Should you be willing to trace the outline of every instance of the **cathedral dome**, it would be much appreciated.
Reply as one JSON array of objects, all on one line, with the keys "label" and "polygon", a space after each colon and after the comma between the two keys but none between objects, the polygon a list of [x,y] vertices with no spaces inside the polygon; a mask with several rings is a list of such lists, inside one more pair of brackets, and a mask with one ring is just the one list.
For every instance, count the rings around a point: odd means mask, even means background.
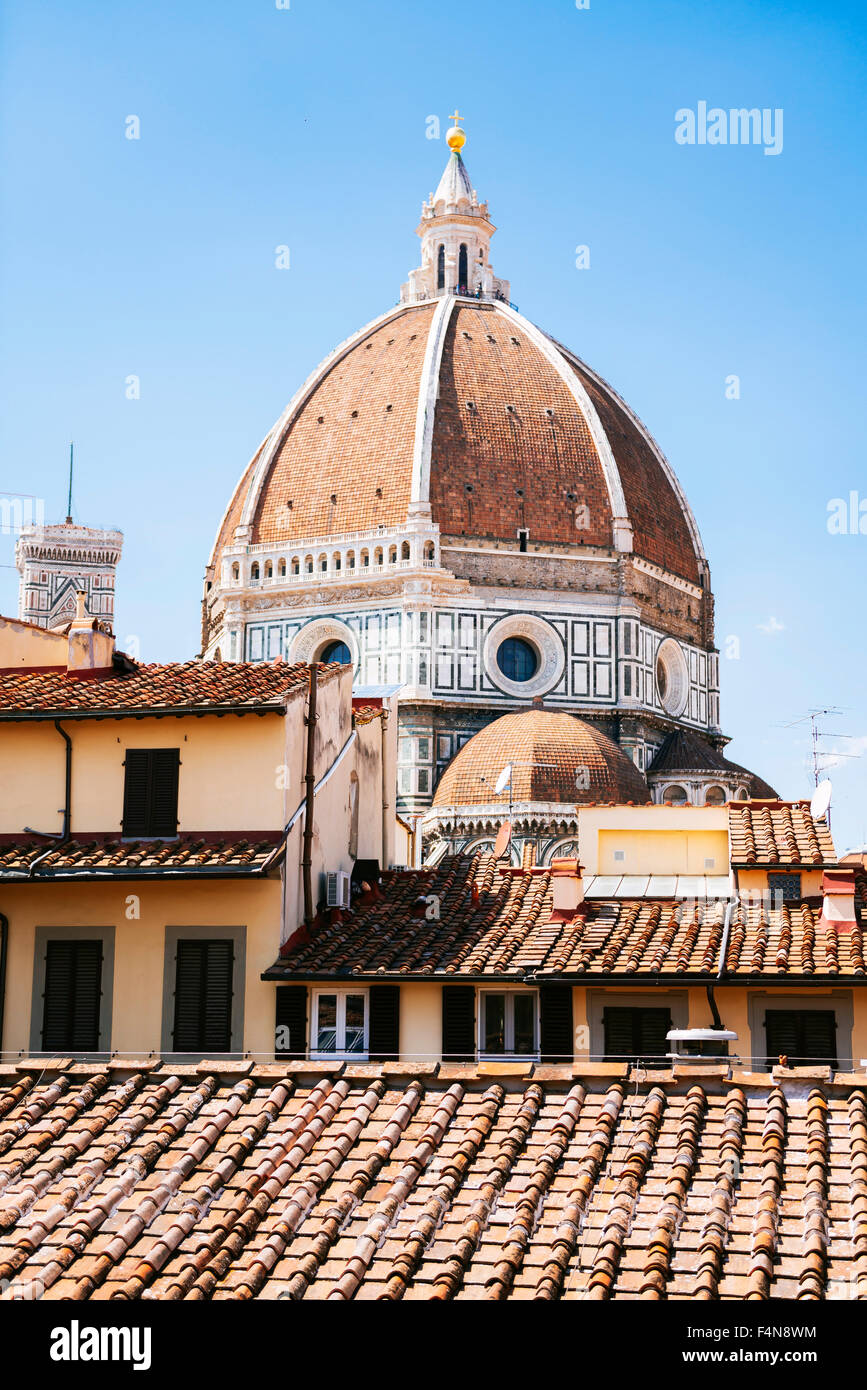
[{"label": "cathedral dome", "polygon": [[593,371],[495,295],[485,298],[457,292],[398,305],[343,343],[312,374],[269,433],[243,475],[219,529],[212,567],[227,549],[251,546],[291,550],[311,544],[347,534],[404,528],[415,521],[432,523],[444,537],[517,545],[523,532],[525,544],[626,552],[695,586],[706,584],[706,564],[697,527],[682,490],[656,443],[618,395]]},{"label": "cathedral dome", "polygon": [[496,795],[495,789],[505,767],[511,766],[511,802],[518,804],[586,804],[600,802],[650,802],[650,797],[644,777],[621,749],[596,727],[569,714],[538,707],[502,716],[485,727],[465,744],[443,773],[433,799],[432,812],[442,812],[446,807],[490,805],[506,813],[510,799],[508,790]]}]

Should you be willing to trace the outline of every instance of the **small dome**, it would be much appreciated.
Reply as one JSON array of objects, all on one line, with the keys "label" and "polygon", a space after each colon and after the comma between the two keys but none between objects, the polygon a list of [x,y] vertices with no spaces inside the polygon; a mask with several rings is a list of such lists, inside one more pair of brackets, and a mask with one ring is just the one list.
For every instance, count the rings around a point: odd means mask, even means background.
[{"label": "small dome", "polygon": [[512,801],[516,803],[537,803],[650,802],[646,781],[630,759],[615,743],[594,726],[571,715],[538,707],[498,718],[470,739],[458,753],[442,775],[433,800],[433,809],[491,803],[508,806],[508,792],[495,796],[495,785],[506,764],[512,764]]}]

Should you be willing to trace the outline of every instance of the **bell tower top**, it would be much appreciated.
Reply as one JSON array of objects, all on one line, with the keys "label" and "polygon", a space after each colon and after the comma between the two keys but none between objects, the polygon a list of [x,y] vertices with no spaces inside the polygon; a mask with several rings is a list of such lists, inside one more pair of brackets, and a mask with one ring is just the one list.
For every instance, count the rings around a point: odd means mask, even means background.
[{"label": "bell tower top", "polygon": [[468,136],[458,123],[465,119],[456,111],[451,118],[454,122],[444,137],[451,153],[437,188],[423,205],[421,219],[417,231],[422,243],[422,265],[410,272],[408,282],[401,287],[401,302],[408,303],[454,294],[477,298],[510,299],[510,283],[495,276],[490,264],[490,241],[496,229],[490,219],[487,202],[480,202],[471,182],[461,152]]}]

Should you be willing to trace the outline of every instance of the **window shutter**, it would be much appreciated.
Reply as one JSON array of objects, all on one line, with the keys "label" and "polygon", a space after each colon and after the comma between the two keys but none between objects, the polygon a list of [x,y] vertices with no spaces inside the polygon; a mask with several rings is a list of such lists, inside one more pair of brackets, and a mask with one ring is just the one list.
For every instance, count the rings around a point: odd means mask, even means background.
[{"label": "window shutter", "polygon": [[172,837],[177,833],[177,813],[179,762],[180,752],[178,748],[163,749],[127,749],[125,760],[123,835],[129,838],[156,836]]},{"label": "window shutter", "polygon": [[399,1053],[399,1029],[400,987],[396,985],[371,985],[369,992],[369,1056],[371,1061],[397,1060]]},{"label": "window shutter", "polygon": [[628,1008],[605,1007],[603,1014],[605,1059],[612,1061],[626,1060],[636,1054],[633,1038],[633,1010]]},{"label": "window shutter", "polygon": [[287,1058],[303,1060],[306,1056],[307,1044],[307,987],[302,985],[281,986],[276,989],[276,1028],[288,1028],[288,1047],[284,1049],[275,1048],[275,1055],[280,1058]]},{"label": "window shutter", "polygon": [[542,1062],[555,1063],[571,1063],[574,1058],[573,1027],[573,993],[571,985],[544,985],[540,989],[540,1053]]},{"label": "window shutter", "polygon": [[180,940],[177,946],[174,1033],[173,1049],[178,1052],[225,1052],[231,1049],[232,980],[234,959],[232,940]]},{"label": "window shutter", "polygon": [[152,750],[150,826],[149,833],[156,836],[174,836],[177,832],[178,820],[177,816],[179,761],[179,748]]},{"label": "window shutter", "polygon": [[47,942],[42,1044],[44,1051],[96,1051],[99,1046],[99,1023],[101,996],[102,944],[101,940],[54,940]]},{"label": "window shutter", "polygon": [[603,1014],[605,1037],[605,1052],[607,1060],[661,1060],[667,1064],[670,1049],[666,1036],[671,1027],[670,1009],[664,1008],[617,1007],[606,1007]]},{"label": "window shutter", "polygon": [[836,1017],[834,1011],[804,1010],[801,1015],[803,1020],[803,1064],[808,1065],[815,1061],[826,1062],[837,1068],[836,1028]]},{"label": "window shutter", "polygon": [[475,988],[471,985],[449,985],[442,988],[442,1052],[444,1061],[473,1061],[475,1056]]},{"label": "window shutter", "polygon": [[814,1062],[826,1063],[837,1067],[836,1032],[836,1017],[833,1010],[787,1010],[767,1009],[765,1017],[767,1048],[767,1064],[769,1068],[777,1065],[781,1055],[787,1057],[789,1066],[809,1065]]},{"label": "window shutter", "polygon": [[671,1019],[670,1010],[663,1008],[645,1008],[635,1011],[640,1015],[638,1053],[641,1058],[660,1060],[667,1064],[669,1060],[667,1055],[671,1048],[666,1036],[671,1027]]},{"label": "window shutter", "polygon": [[127,749],[125,760],[124,798],[123,817],[123,835],[130,838],[146,835],[150,794],[150,765],[149,750]]}]

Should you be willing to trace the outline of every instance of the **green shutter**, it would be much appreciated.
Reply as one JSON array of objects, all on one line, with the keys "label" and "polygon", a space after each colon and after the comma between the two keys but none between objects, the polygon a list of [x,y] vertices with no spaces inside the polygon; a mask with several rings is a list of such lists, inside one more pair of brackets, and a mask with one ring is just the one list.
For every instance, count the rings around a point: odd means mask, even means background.
[{"label": "green shutter", "polygon": [[280,1058],[304,1060],[307,1052],[307,1003],[308,991],[305,985],[290,985],[276,988],[276,1029],[284,1028],[288,1030],[287,1046],[280,1048],[275,1046],[275,1055]]},{"label": "green shutter", "polygon": [[442,988],[442,1052],[444,1061],[472,1061],[475,1057],[475,988],[471,985],[449,985]]},{"label": "green shutter", "polygon": [[74,1053],[98,1050],[101,994],[102,944],[101,940],[49,940],[46,945],[44,1005],[43,1012],[42,1046],[45,1051],[54,1052],[70,1051]]},{"label": "green shutter", "polygon": [[540,989],[540,1053],[542,1062],[555,1063],[571,1063],[574,1058],[573,1025],[573,993],[571,985],[543,985]]},{"label": "green shutter", "polygon": [[125,759],[123,833],[126,838],[173,837],[177,832],[177,811],[180,749],[176,748],[163,749],[127,749]]},{"label": "green shutter", "polygon": [[767,1061],[768,1068],[778,1065],[780,1056],[785,1056],[789,1066],[805,1066],[813,1063],[837,1066],[836,1031],[836,1018],[833,1010],[797,1010],[767,1009],[765,1017]]},{"label": "green shutter", "polygon": [[371,1061],[397,1060],[399,1055],[399,1033],[400,987],[396,985],[383,985],[371,985],[369,992],[369,1056]]},{"label": "green shutter", "polygon": [[173,1050],[182,1053],[219,1053],[231,1050],[232,981],[234,956],[232,940],[214,939],[210,940],[180,940],[177,945]]}]

